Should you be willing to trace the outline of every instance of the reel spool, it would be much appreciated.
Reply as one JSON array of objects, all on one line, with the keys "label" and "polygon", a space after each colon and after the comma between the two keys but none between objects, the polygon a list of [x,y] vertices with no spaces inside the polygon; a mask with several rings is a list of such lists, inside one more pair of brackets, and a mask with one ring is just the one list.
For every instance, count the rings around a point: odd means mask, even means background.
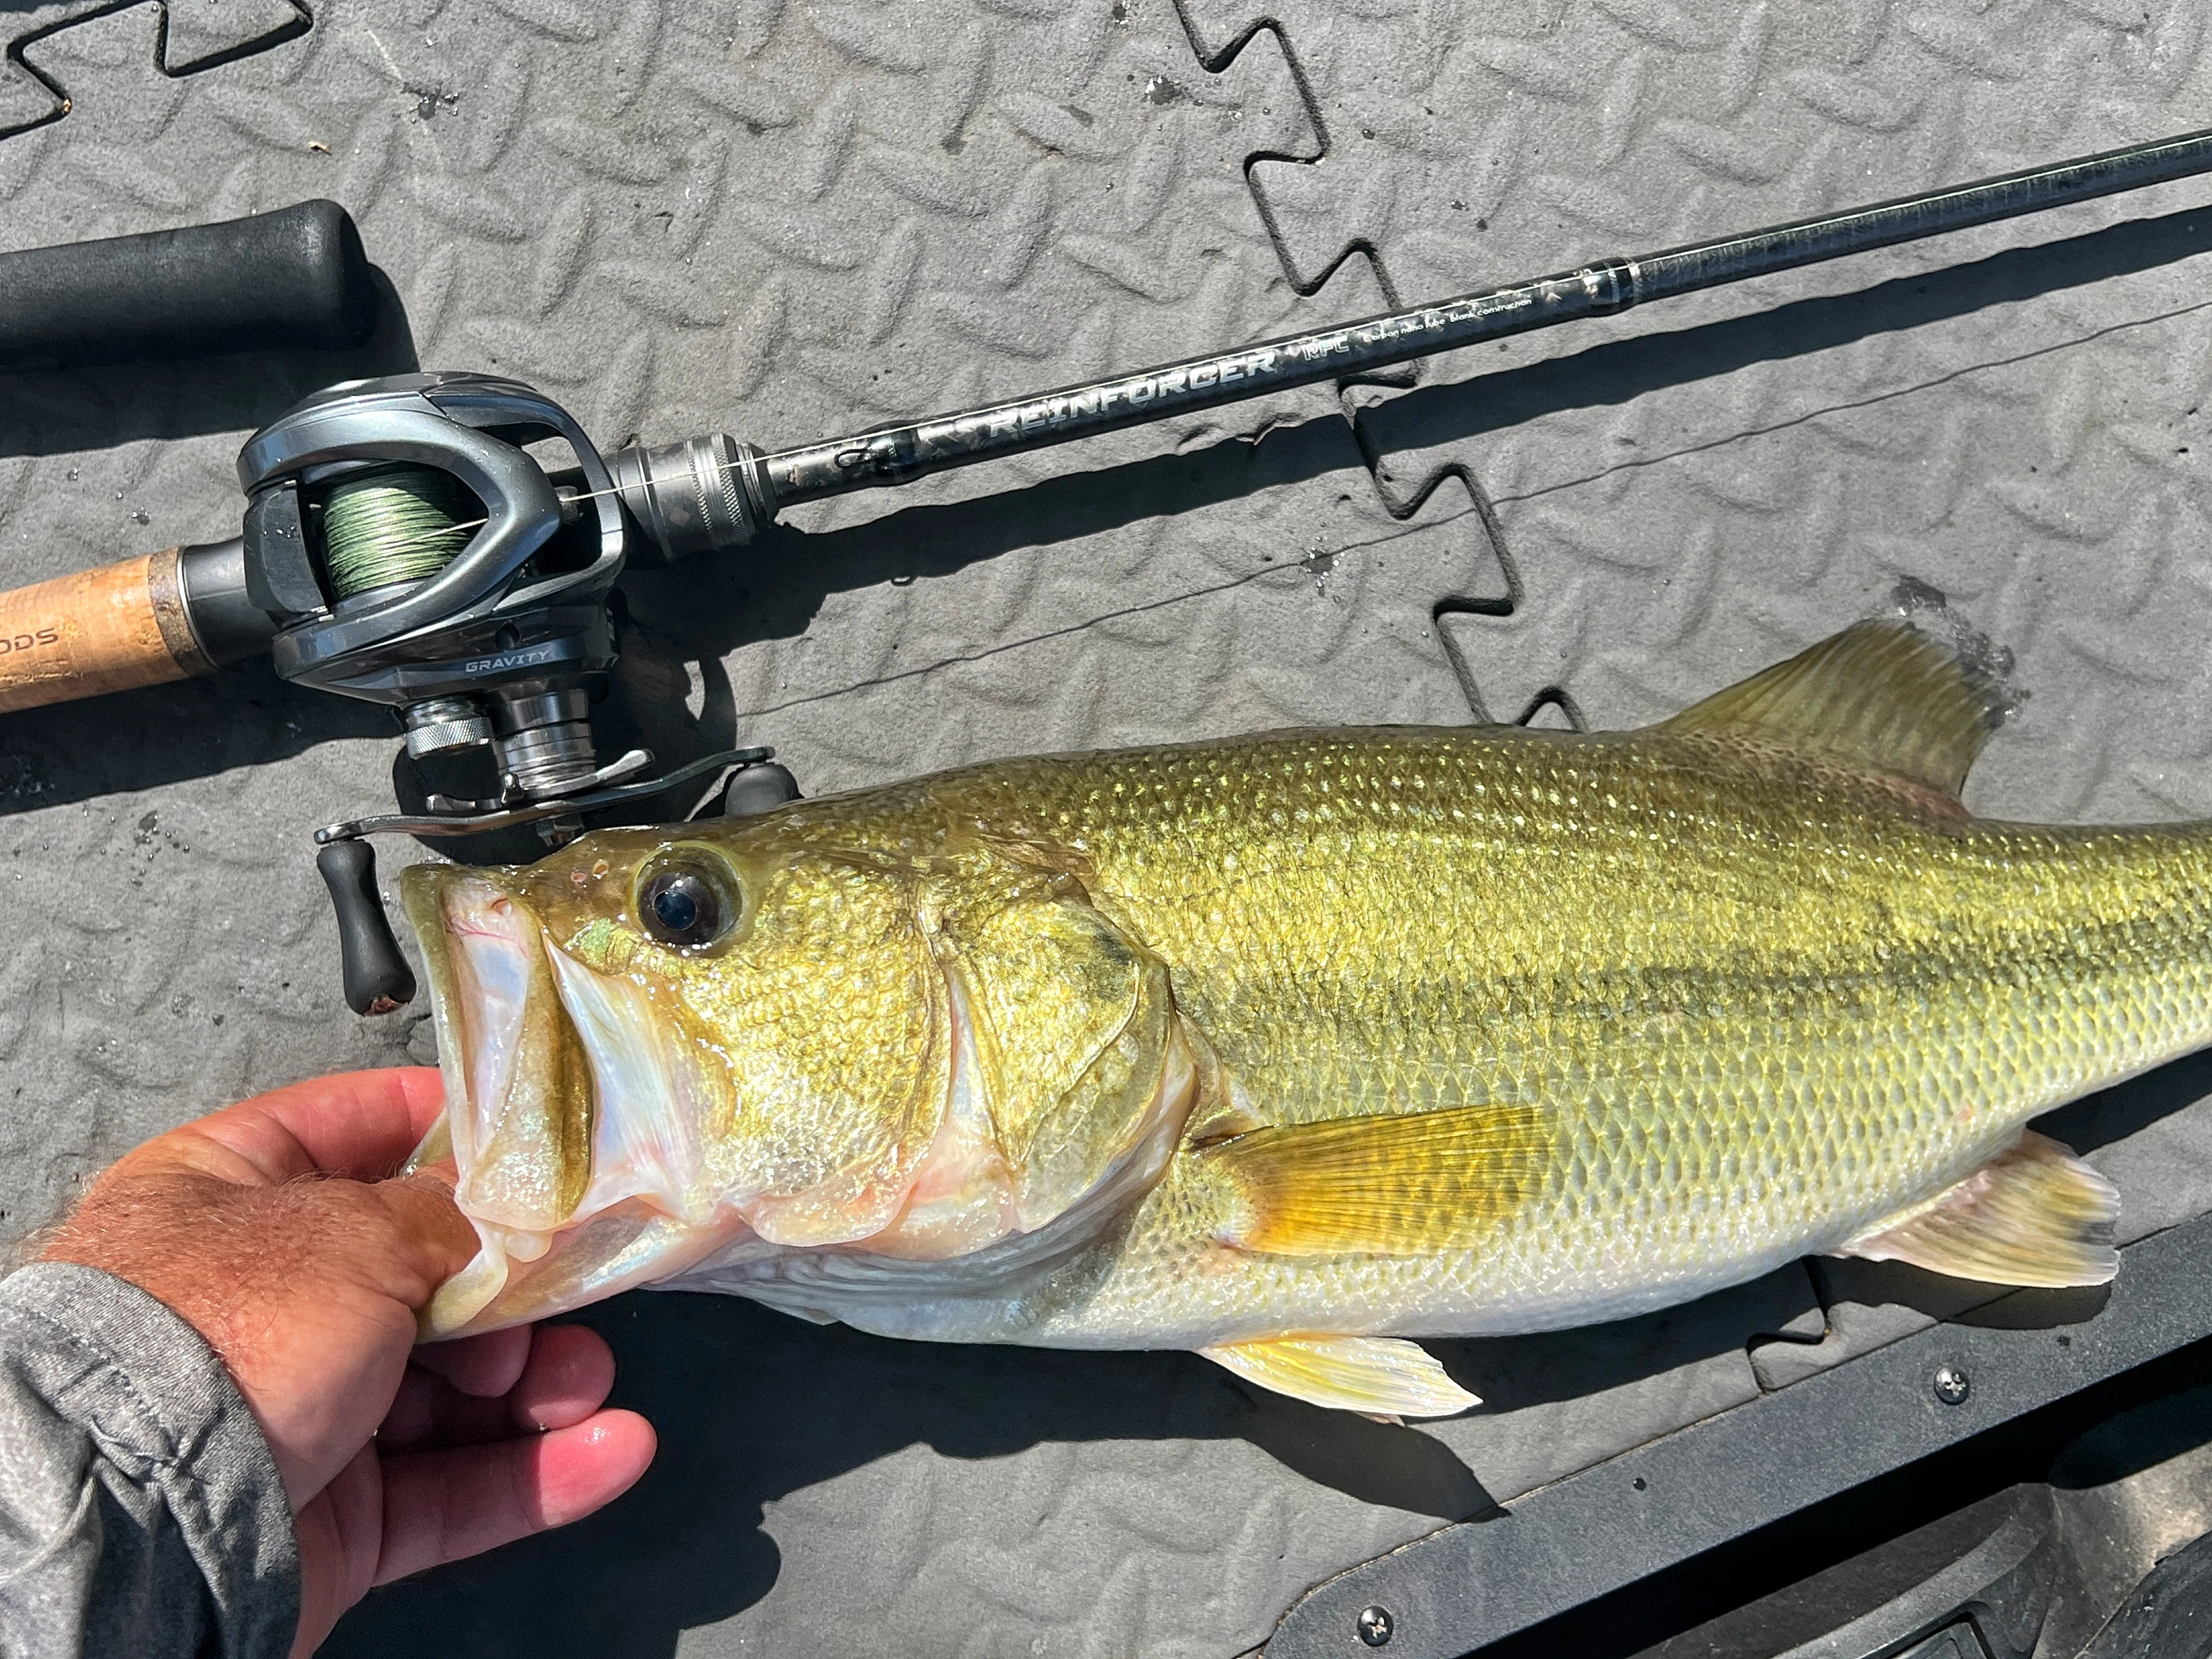
[{"label": "reel spool", "polygon": [[334,599],[342,605],[387,586],[423,580],[443,569],[465,546],[471,526],[483,522],[483,508],[450,474],[427,466],[406,465],[347,477],[331,486],[321,500],[323,559],[326,580]]}]

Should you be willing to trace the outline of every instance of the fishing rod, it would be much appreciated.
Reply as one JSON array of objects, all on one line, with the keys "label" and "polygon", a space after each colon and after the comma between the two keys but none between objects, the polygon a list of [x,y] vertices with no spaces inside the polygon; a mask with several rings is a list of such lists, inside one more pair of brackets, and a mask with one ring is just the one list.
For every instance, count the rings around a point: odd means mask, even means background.
[{"label": "fishing rod", "polygon": [[[416,374],[343,383],[307,398],[251,437],[237,462],[246,503],[240,537],[169,550],[0,594],[0,713],[183,678],[265,653],[283,679],[392,708],[414,760],[483,750],[496,763],[498,793],[483,800],[431,794],[422,812],[366,817],[319,830],[317,860],[338,914],[347,1001],[358,1012],[386,1012],[411,999],[415,982],[383,914],[367,836],[462,836],[530,824],[549,848],[583,833],[583,817],[720,777],[727,783],[701,811],[757,811],[796,796],[796,783],[764,749],[729,750],[655,776],[648,750],[600,761],[588,711],[617,656],[608,595],[622,571],[745,549],[787,507],[1121,429],[1760,276],[2212,172],[2211,129],[1648,254],[1601,258],[1569,270],[1030,396],[767,453],[720,432],[603,455],[567,410],[520,381],[474,374]],[[549,439],[566,446],[574,465],[550,469],[523,447]]]}]

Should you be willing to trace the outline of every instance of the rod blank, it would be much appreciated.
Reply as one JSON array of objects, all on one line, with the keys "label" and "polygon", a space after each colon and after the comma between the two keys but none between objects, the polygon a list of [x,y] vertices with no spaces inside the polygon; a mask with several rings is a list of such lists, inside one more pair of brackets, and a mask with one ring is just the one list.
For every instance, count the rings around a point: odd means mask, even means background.
[{"label": "rod blank", "polygon": [[749,463],[771,509],[860,489],[901,483],[934,471],[1029,451],[1588,317],[1618,312],[1631,306],[2212,171],[2212,129],[1633,258],[1606,258],[1568,270],[1375,317],[969,410],[943,415],[770,454]]}]

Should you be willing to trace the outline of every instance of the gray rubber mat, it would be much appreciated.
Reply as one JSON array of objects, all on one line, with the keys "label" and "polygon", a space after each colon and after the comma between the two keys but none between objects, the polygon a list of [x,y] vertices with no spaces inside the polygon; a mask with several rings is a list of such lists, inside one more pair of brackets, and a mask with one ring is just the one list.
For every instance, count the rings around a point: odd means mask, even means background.
[{"label": "gray rubber mat", "polygon": [[[0,4],[0,246],[24,246],[336,198],[389,279],[387,325],[362,351],[0,380],[0,538],[10,584],[237,530],[236,444],[298,394],[336,379],[423,365],[512,374],[568,403],[603,445],[722,428],[765,447],[1048,386],[1336,317],[2201,125],[2212,87],[2195,0],[1832,0],[1797,6],[1700,0],[1297,0],[1265,13],[1212,0],[1009,0],[928,6],[498,0],[191,0],[110,6]],[[1613,726],[1648,720],[1870,612],[1936,596],[2013,652],[2024,702],[1968,788],[1978,811],[2084,821],[2212,813],[2204,387],[2212,219],[2198,184],[1970,233],[1440,360],[1385,384],[1311,390],[806,510],[744,560],[634,580],[630,690],[660,701],[655,748],[771,742],[813,794],[990,755],[1326,722],[1527,718]],[[374,1595],[332,1642],[338,1654],[1149,1654],[1231,1659],[1318,1577],[1960,1309],[1933,1279],[1826,1263],[1625,1327],[1445,1348],[1484,1411],[1401,1431],[1255,1394],[1195,1358],[933,1349],[800,1325],[731,1300],[634,1294],[590,1315],[619,1350],[622,1397],[661,1426],[661,1461],[634,1495],[574,1530]],[[120,1148],[219,1103],[317,1071],[431,1056],[421,1011],[364,1022],[344,1012],[308,831],[386,802],[393,739],[381,714],[288,689],[259,667],[0,724],[0,1054],[7,1061],[0,1204],[11,1232],[41,1221]],[[2185,1063],[2069,1114],[2061,1126],[2117,1176],[2131,1237],[2212,1207],[2211,1071]]]}]

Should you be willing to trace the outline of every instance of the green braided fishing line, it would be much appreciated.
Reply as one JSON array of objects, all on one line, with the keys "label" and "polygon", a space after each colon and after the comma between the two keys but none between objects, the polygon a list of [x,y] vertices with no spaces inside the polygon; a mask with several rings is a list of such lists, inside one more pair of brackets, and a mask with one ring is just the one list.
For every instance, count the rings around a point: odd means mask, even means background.
[{"label": "green braided fishing line", "polygon": [[323,534],[326,565],[333,592],[339,600],[387,585],[425,578],[437,573],[461,550],[474,527],[463,520],[481,521],[482,510],[464,487],[442,470],[409,466],[347,479],[331,487],[325,498]]}]

